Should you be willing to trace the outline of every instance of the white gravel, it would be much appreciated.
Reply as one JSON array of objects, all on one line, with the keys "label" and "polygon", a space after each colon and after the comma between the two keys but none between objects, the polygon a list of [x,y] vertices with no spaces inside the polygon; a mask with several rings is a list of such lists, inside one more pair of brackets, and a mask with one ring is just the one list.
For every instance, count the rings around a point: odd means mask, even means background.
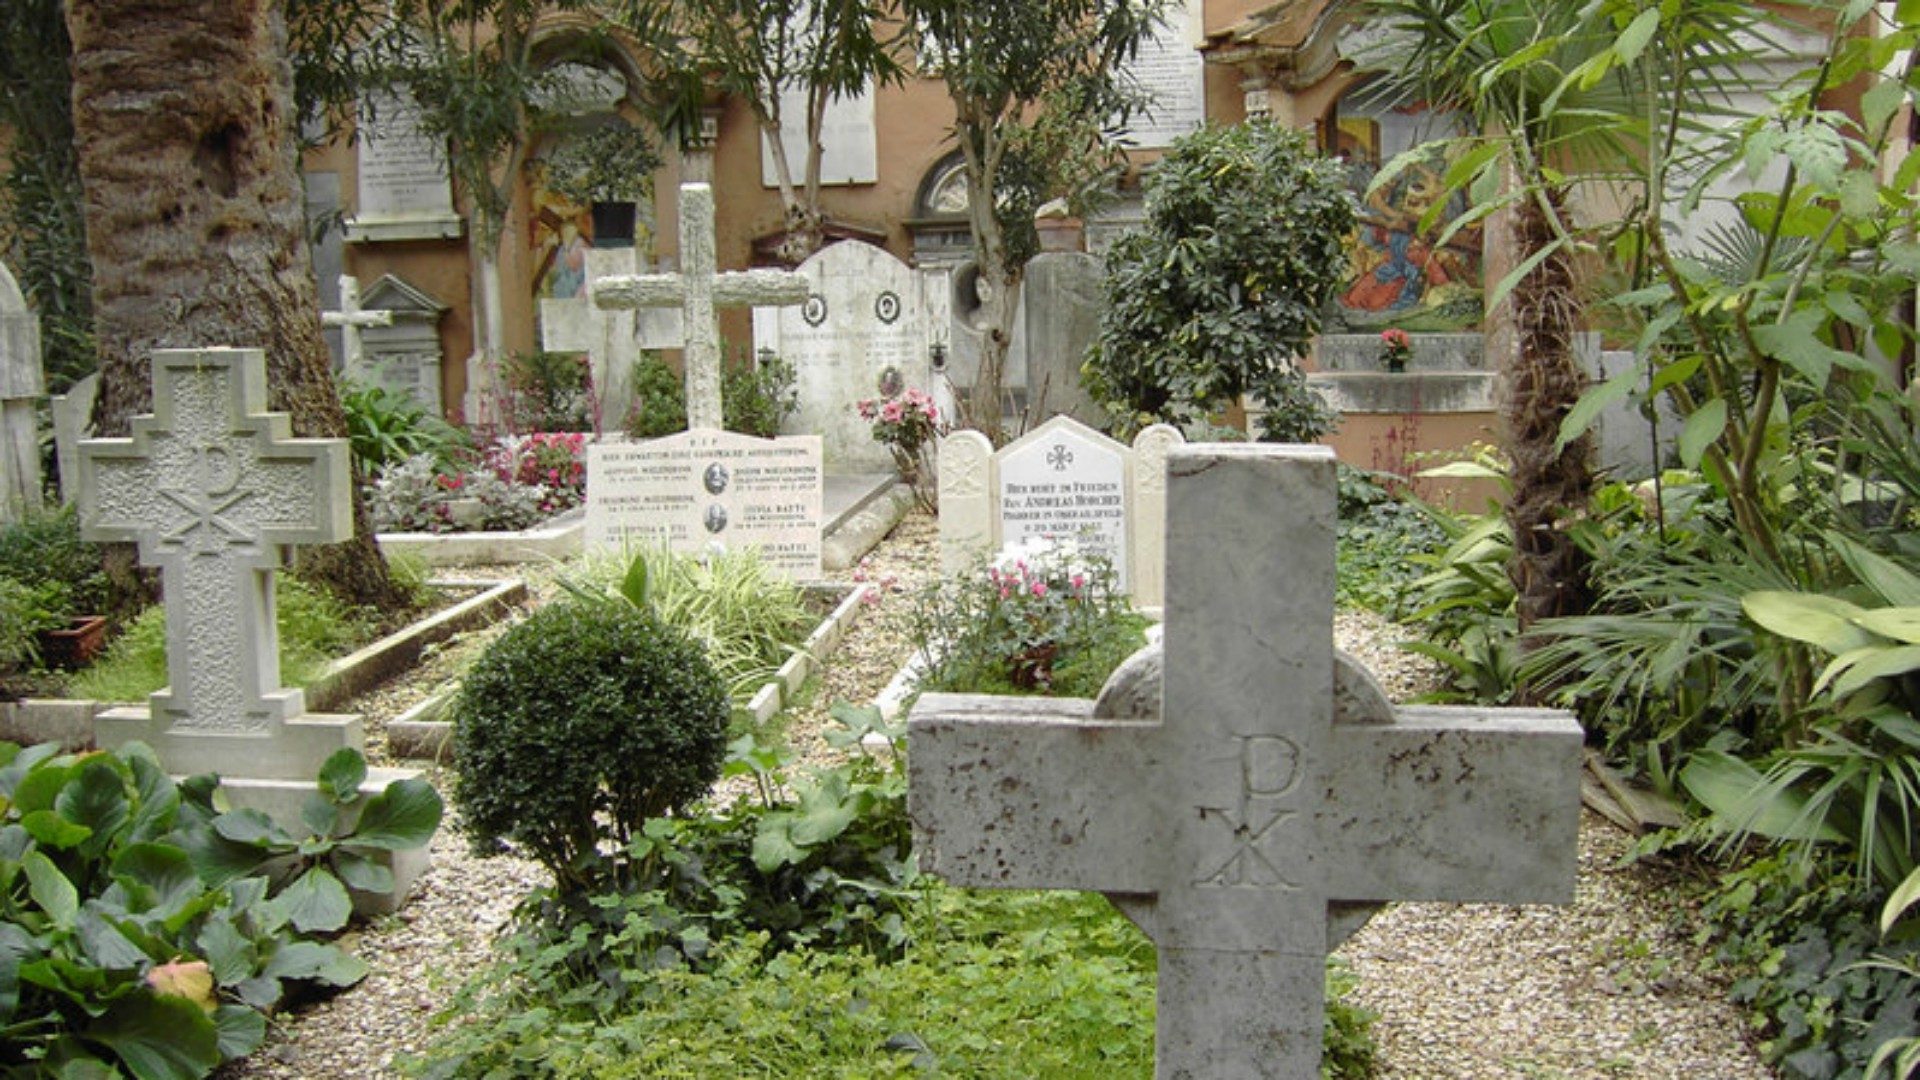
[{"label": "white gravel", "polygon": [[[1628,839],[1589,813],[1582,824],[1578,896],[1570,908],[1405,903],[1388,907],[1340,950],[1360,980],[1355,1001],[1382,1014],[1375,1025],[1379,1078],[1669,1078],[1679,1080],[1742,1080],[1771,1077],[1749,1046],[1744,1025],[1691,944],[1694,917],[1674,879],[1651,865],[1617,866]],[[427,1045],[429,1017],[448,1000],[457,981],[477,969],[520,896],[543,881],[543,871],[524,860],[473,858],[454,821],[433,842],[434,863],[405,910],[361,928],[349,943],[373,968],[368,980],[336,997],[279,1019],[261,1051],[220,1071],[220,1079],[390,1077],[395,1056]],[[826,668],[819,690],[788,726],[787,739],[804,757],[822,756],[826,706],[836,700],[869,701],[905,659],[907,648],[888,612],[899,610],[938,565],[933,520],[916,511],[858,569],[863,577],[882,586],[880,602],[857,623]],[[1435,677],[1427,661],[1391,648],[1397,629],[1367,614],[1343,614],[1335,621],[1338,644],[1366,661],[1396,701],[1417,692]],[[483,631],[446,646],[439,661],[354,705],[369,716],[371,730],[448,679],[489,635]],[[431,774],[444,794],[448,776]]]}]

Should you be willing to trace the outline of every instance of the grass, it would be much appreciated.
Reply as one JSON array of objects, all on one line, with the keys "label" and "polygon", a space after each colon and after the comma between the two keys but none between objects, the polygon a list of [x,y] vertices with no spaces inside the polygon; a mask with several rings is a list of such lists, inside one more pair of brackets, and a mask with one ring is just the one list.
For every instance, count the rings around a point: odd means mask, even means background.
[{"label": "grass", "polygon": [[645,564],[645,602],[661,620],[700,640],[734,704],[743,706],[801,644],[814,620],[807,610],[803,592],[768,567],[752,549],[720,552],[703,558],[677,555],[660,548],[645,548],[635,553],[586,555],[560,579],[571,592],[594,595],[619,594],[637,558]]},{"label": "grass", "polygon": [[[316,677],[329,661],[372,639],[375,622],[365,614],[351,609],[323,589],[308,585],[291,575],[277,575],[275,601],[280,649],[281,684],[300,688]],[[155,604],[144,611],[110,645],[105,656],[74,676],[68,687],[69,697],[118,702],[140,701],[168,685],[164,605]]]},{"label": "grass", "polygon": [[[913,913],[914,941],[902,959],[889,964],[862,950],[769,952],[761,934],[717,944],[712,971],[621,972],[637,1005],[613,1015],[587,1016],[554,1004],[565,996],[527,985],[476,1010],[467,998],[431,1057],[405,1062],[410,1075],[436,1077],[507,1075],[602,1080],[692,1080],[720,1076],[837,1078],[953,1076],[990,1079],[1145,1077],[1152,1074],[1156,961],[1152,943],[1094,893],[969,891],[929,883]],[[1330,967],[1329,1077],[1365,1077],[1372,1050],[1368,1015],[1338,999],[1352,986],[1350,975]]]}]

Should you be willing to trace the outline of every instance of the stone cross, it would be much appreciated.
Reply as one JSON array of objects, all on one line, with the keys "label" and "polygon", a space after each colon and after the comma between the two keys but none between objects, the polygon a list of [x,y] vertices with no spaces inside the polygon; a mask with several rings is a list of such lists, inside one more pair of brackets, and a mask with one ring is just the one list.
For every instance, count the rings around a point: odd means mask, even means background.
[{"label": "stone cross", "polygon": [[371,327],[392,326],[393,312],[389,310],[370,310],[361,308],[359,281],[354,276],[344,274],[339,277],[340,309],[336,311],[322,311],[322,326],[341,328],[342,335],[343,371],[356,372],[361,368],[364,357],[361,330]]},{"label": "stone cross", "polygon": [[689,430],[723,428],[720,386],[721,354],[715,314],[716,307],[791,306],[805,302],[811,288],[806,277],[787,271],[760,269],[720,273],[716,269],[713,196],[707,183],[683,183],[680,189],[679,245],[681,269],[678,273],[620,275],[597,279],[591,285],[593,303],[604,309],[681,307],[684,312],[684,357]]},{"label": "stone cross", "polygon": [[133,419],[131,438],[85,440],[80,444],[79,499],[83,535],[92,540],[137,542],[141,564],[160,567],[165,597],[170,688],[151,697],[151,717],[173,731],[214,735],[264,734],[305,711],[301,691],[280,688],[272,577],[290,545],[341,541],[352,535],[348,447],[345,439],[292,439],[286,414],[267,413],[264,355],[257,349],[157,350],[152,357],[153,414]]},{"label": "stone cross", "polygon": [[35,402],[44,389],[39,323],[10,272],[0,263],[0,521],[10,520],[21,512],[36,510],[42,506],[40,456]]},{"label": "stone cross", "polygon": [[1548,710],[1392,709],[1364,671],[1333,649],[1334,458],[1324,447],[1204,446],[1170,448],[1167,467],[1166,613],[1163,686],[1126,702],[1119,673],[1098,704],[934,693],[920,698],[909,721],[909,805],[922,866],[962,886],[1103,891],[1156,942],[1158,955],[1157,1078],[1316,1078],[1321,1057],[1325,954],[1381,901],[1405,899],[1565,902],[1572,898],[1578,823],[1580,728],[1567,714]]}]

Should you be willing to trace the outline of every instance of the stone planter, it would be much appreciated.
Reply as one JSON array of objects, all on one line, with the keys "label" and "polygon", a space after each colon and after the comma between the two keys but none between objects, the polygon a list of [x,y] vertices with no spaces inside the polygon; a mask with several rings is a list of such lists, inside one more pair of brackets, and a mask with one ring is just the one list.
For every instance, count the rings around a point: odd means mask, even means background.
[{"label": "stone planter", "polygon": [[[838,645],[858,615],[872,586],[818,585],[803,587],[811,595],[827,599],[833,606],[799,648],[751,698],[745,708],[757,725],[777,714]],[[451,761],[453,727],[449,713],[458,686],[442,689],[388,722],[386,730],[390,750],[396,758]]]}]

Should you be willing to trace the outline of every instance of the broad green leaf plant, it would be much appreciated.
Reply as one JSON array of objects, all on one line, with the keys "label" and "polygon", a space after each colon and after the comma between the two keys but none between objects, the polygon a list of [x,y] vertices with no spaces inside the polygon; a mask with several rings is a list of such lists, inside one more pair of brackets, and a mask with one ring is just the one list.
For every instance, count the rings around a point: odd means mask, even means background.
[{"label": "broad green leaf plant", "polygon": [[369,855],[425,845],[440,820],[440,798],[421,780],[404,780],[361,800],[366,765],[356,751],[342,750],[327,761],[305,818],[313,834],[297,841],[252,810],[223,810],[215,776],[198,776],[176,784],[147,747],[130,743],[111,752],[63,754],[52,743],[26,748],[0,742],[0,1072],[11,1075],[130,1076],[145,1080],[204,1077],[221,1063],[248,1054],[265,1039],[265,1013],[280,1003],[292,982],[344,988],[366,975],[365,964],[314,935],[340,931],[351,913],[342,881],[360,889],[392,891],[392,876]]}]

